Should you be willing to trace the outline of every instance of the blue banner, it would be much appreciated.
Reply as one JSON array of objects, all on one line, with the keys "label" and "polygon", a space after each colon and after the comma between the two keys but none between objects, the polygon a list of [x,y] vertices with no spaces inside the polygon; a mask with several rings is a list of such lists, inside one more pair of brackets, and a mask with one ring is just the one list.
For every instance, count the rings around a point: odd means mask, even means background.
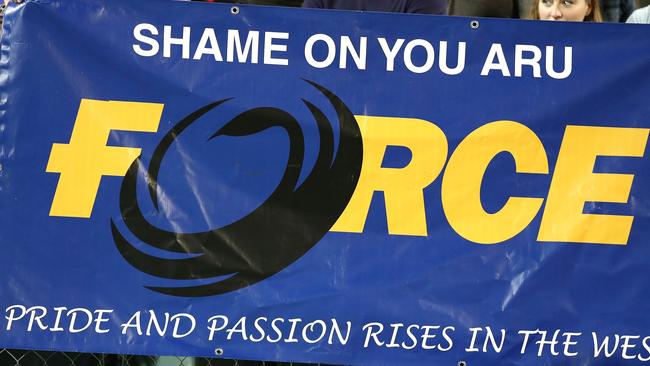
[{"label": "blue banner", "polygon": [[650,27],[613,24],[578,24],[276,8],[165,1],[35,0],[11,6],[5,19],[0,70],[0,347],[90,352],[195,356],[368,365],[454,365],[607,365],[638,364],[650,361],[650,163],[646,155],[650,118]]}]

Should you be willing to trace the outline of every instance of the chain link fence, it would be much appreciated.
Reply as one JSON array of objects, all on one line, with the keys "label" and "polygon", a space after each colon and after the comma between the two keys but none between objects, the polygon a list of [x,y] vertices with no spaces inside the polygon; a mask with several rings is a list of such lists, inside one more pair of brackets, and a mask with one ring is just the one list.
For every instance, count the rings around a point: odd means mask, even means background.
[{"label": "chain link fence", "polygon": [[[141,356],[85,353],[34,351],[0,349],[0,366],[309,366],[308,364],[296,363],[282,363],[263,361],[250,361],[184,357],[156,356]],[[314,364],[318,366],[328,366],[323,364]]]}]

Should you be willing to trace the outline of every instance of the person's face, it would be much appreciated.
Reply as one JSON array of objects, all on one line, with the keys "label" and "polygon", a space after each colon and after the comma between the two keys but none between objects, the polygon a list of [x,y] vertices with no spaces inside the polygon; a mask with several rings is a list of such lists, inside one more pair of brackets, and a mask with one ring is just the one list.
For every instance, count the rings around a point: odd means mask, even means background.
[{"label": "person's face", "polygon": [[585,17],[591,13],[591,6],[588,0],[538,0],[538,6],[540,18],[542,20],[569,21],[584,21]]}]

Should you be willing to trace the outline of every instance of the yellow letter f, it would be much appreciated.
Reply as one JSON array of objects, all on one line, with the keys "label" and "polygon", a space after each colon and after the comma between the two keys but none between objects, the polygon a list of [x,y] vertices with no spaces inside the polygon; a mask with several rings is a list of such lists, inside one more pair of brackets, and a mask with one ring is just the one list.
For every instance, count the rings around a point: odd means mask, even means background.
[{"label": "yellow letter f", "polygon": [[120,130],[144,132],[156,132],[158,127],[164,104],[111,101],[103,101],[82,99],[69,144],[53,144],[46,171],[52,173],[60,173],[59,179],[49,216],[89,218],[91,214],[102,176],[124,176],[130,165],[140,154],[141,148],[106,146],[111,130]]}]

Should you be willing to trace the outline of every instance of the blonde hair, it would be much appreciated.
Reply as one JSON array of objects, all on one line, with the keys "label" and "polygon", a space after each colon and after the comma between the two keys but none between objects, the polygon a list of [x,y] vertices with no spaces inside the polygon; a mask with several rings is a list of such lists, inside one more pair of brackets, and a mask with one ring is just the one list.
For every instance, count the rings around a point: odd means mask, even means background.
[{"label": "blonde hair", "polygon": [[[589,4],[591,8],[590,13],[586,15],[584,21],[599,22],[603,22],[602,14],[600,8],[599,0],[584,0]],[[536,0],[531,8],[530,15],[530,19],[536,20],[540,20],[539,7],[539,0]]]}]

